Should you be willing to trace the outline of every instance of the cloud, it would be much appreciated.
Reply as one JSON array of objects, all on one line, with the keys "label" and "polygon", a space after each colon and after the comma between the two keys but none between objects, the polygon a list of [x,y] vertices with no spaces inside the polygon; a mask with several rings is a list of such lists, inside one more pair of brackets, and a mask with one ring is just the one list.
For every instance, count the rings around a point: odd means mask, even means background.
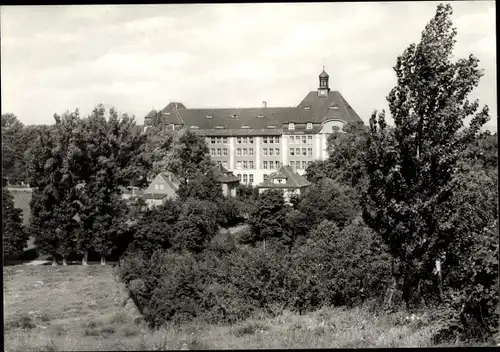
[{"label": "cloud", "polygon": [[[22,6],[3,8],[1,13],[2,95],[2,109],[16,113],[24,123],[52,122],[52,114],[80,106],[83,115],[99,103],[109,104],[142,118],[153,106],[164,107],[171,100],[181,100],[189,107],[208,106],[254,106],[266,99],[271,106],[296,106],[309,90],[317,89],[317,77],[324,63],[331,78],[331,88],[340,91],[359,114],[367,121],[371,111],[385,107],[385,97],[395,82],[393,68],[396,59],[411,42],[417,42],[425,25],[434,14],[438,2],[394,2],[390,3],[310,3],[234,4],[63,6]],[[454,11],[453,19],[459,32],[455,55],[460,57],[473,53],[479,57],[485,74],[477,90],[481,102],[489,105],[496,117],[496,59],[494,2],[453,2]]]}]

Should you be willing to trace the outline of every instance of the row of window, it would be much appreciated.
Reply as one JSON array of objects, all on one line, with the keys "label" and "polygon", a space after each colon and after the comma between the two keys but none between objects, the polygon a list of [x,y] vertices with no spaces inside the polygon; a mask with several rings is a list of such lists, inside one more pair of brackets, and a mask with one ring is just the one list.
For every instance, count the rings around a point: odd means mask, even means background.
[{"label": "row of window", "polygon": [[293,156],[300,156],[298,155],[307,156],[311,156],[313,155],[312,148],[302,148],[302,155],[301,152],[301,148],[290,148],[290,155]]},{"label": "row of window", "polygon": [[164,184],[155,184],[155,189],[158,190],[163,190],[164,188]]},{"label": "row of window", "polygon": [[219,166],[223,166],[225,168],[229,167],[228,166],[228,162],[226,161],[217,161],[217,163]]},{"label": "row of window", "polygon": [[263,169],[277,169],[281,167],[281,162],[279,161],[262,161]]},{"label": "row of window", "polygon": [[303,170],[307,169],[308,166],[312,164],[312,161],[290,161],[289,164],[293,169],[303,169]]},{"label": "row of window", "polygon": [[254,142],[254,141],[253,137],[237,137],[237,144],[248,143],[253,144]]},{"label": "row of window", "polygon": [[240,182],[252,184],[254,181],[254,175],[252,174],[237,174],[235,175],[239,178]]},{"label": "row of window", "polygon": [[[295,124],[293,123],[289,123],[288,129],[291,130],[295,130]],[[312,123],[307,123],[306,125],[306,129],[312,129],[313,127]]]},{"label": "row of window", "polygon": [[274,155],[279,156],[280,154],[280,149],[278,148],[269,148],[269,151],[267,148],[263,148],[263,155],[268,156],[266,155],[272,156]]},{"label": "row of window", "polygon": [[249,148],[247,151],[247,148],[242,148],[244,149],[238,148],[237,149],[237,156],[239,156],[244,155],[244,156],[248,155],[253,156],[254,154],[254,150],[253,148]]},{"label": "row of window", "polygon": [[239,169],[254,169],[255,163],[254,165],[254,161],[237,161],[236,164],[236,168]]},{"label": "row of window", "polygon": [[275,137],[270,136],[268,137],[262,137],[263,139],[263,143],[268,143],[272,144],[274,140],[274,143],[279,144],[280,142],[280,137],[275,136]]},{"label": "row of window", "polygon": [[228,137],[211,137],[211,144],[222,144],[220,143],[227,144],[228,142]]},{"label": "row of window", "polygon": [[226,148],[211,148],[210,151],[211,156],[220,156],[222,155],[227,156],[228,154],[228,149]]},{"label": "row of window", "polygon": [[307,135],[309,136],[289,136],[289,143],[292,144],[296,144],[294,143],[300,144],[302,139],[302,144],[312,143],[312,135]]}]

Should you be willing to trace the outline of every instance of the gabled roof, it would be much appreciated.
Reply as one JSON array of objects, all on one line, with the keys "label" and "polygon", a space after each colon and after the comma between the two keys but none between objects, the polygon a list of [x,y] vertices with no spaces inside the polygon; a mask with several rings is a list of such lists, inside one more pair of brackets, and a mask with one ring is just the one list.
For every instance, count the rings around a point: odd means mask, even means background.
[{"label": "gabled roof", "polygon": [[149,198],[151,194],[161,195],[165,195],[169,194],[168,189],[158,189],[151,187],[159,181],[163,181],[171,190],[177,191],[180,184],[180,181],[171,173],[165,174],[167,173],[160,173],[154,178],[148,187],[144,192],[145,196]]},{"label": "gabled roof", "polygon": [[[261,188],[300,188],[309,186],[311,183],[306,179],[302,176],[295,172],[293,170],[290,166],[283,166],[275,172],[269,175],[268,179],[256,187]],[[285,178],[286,182],[279,184],[275,184],[273,180],[276,178]]]},{"label": "gabled roof", "polygon": [[220,183],[228,183],[239,182],[239,178],[234,175],[233,172],[230,171],[221,165],[217,165],[215,168],[215,173]]}]

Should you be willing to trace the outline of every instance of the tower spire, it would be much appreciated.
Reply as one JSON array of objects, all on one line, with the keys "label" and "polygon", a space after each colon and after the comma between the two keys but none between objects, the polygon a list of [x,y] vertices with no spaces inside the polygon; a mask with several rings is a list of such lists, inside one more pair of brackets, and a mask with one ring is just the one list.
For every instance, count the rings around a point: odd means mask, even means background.
[{"label": "tower spire", "polygon": [[323,66],[323,71],[320,73],[319,78],[319,82],[318,95],[321,96],[328,96],[329,91],[330,91],[328,82],[329,80],[329,76],[327,72],[325,70],[325,66]]}]

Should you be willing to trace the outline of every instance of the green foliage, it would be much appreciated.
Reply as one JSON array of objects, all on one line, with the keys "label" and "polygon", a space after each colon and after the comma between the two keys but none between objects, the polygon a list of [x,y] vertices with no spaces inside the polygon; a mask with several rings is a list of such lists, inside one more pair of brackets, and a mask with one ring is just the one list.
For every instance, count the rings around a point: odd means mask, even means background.
[{"label": "green foliage", "polygon": [[4,255],[15,255],[21,253],[26,246],[29,236],[23,225],[22,221],[21,210],[14,207],[14,201],[10,192],[6,188],[2,188],[2,224],[3,246]]},{"label": "green foliage", "polygon": [[187,184],[189,179],[190,180],[194,179],[199,173],[206,174],[214,165],[210,158],[209,151],[204,139],[187,129],[184,129],[174,132],[171,149],[166,153],[166,157],[164,160],[164,166],[160,169],[163,171],[171,171],[180,179],[182,183]]},{"label": "green foliage", "polygon": [[186,184],[181,184],[177,192],[178,197],[182,200],[189,198],[194,198],[213,202],[217,202],[221,201],[223,197],[221,185],[218,180],[213,170],[211,169],[205,174],[199,173],[192,179]]},{"label": "green foliage", "polygon": [[359,212],[358,197],[356,191],[349,186],[342,185],[335,181],[325,178],[320,181],[316,184],[313,184],[303,196],[297,206],[298,211],[308,215],[304,220],[307,227],[311,228],[317,225],[324,220],[329,220],[335,222],[340,228],[355,217]]},{"label": "green foliage", "polygon": [[272,238],[280,238],[285,240],[285,236],[287,236],[288,230],[286,227],[286,217],[290,207],[284,203],[283,192],[280,190],[268,190],[259,195],[256,205],[249,217],[248,222],[252,230],[253,238],[249,239],[252,244]]},{"label": "green foliage", "polygon": [[[450,209],[446,205],[453,192],[452,181],[461,154],[488,118],[487,106],[477,113],[478,103],[468,101],[467,96],[478,83],[482,73],[474,56],[452,62],[451,57],[456,35],[450,19],[452,10],[450,5],[439,5],[435,16],[426,27],[419,44],[411,44],[398,59],[395,68],[397,83],[387,98],[395,126],[393,130],[387,127],[384,111],[378,115],[374,113],[370,121],[370,133],[366,158],[366,167],[370,185],[364,199],[364,218],[368,225],[378,232],[387,244],[394,257],[401,261],[405,286],[416,289],[423,278],[431,277],[435,259],[442,255],[455,240],[458,233],[438,227],[441,220],[449,214]],[[464,127],[464,118],[473,115],[469,128]],[[412,297],[411,290],[405,290],[407,302]]]}]

